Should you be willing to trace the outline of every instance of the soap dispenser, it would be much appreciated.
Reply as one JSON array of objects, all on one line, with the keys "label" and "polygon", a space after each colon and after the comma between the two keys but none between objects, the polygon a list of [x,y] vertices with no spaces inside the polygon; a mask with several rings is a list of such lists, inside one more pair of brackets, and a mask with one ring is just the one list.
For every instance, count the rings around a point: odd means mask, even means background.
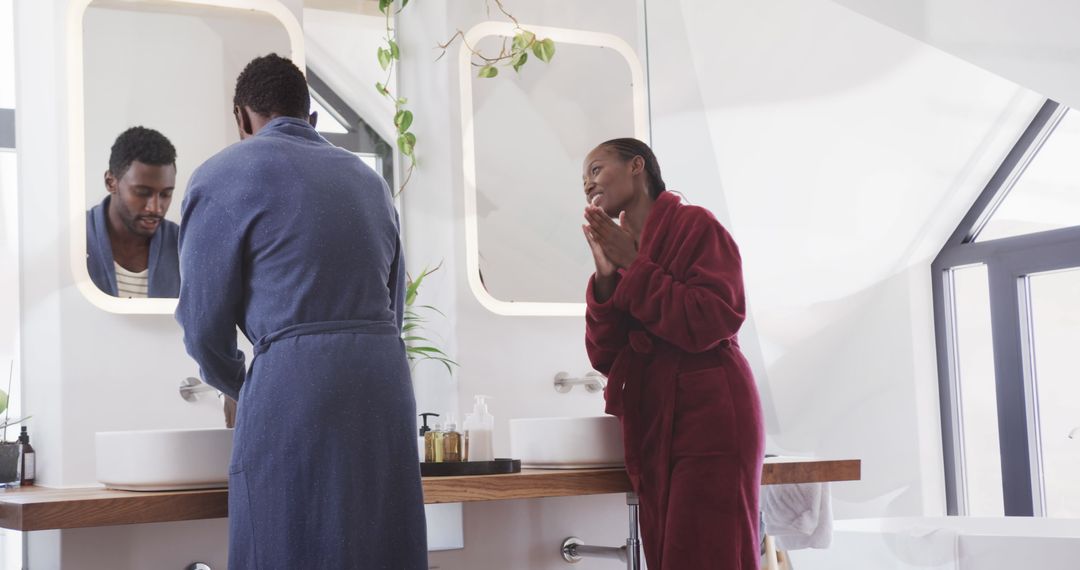
[{"label": "soap dispenser", "polygon": [[451,414],[446,425],[443,438],[443,462],[461,462],[464,458],[464,453],[463,438],[461,433],[457,431],[457,424],[455,415]]},{"label": "soap dispenser", "polygon": [[425,461],[432,463],[439,463],[443,462],[443,444],[444,434],[441,423],[436,421],[433,426],[425,435]]},{"label": "soap dispenser", "polygon": [[428,425],[428,417],[439,417],[439,414],[435,413],[422,413],[418,415],[422,418],[422,425],[419,429],[418,446],[419,459],[421,462],[430,461],[427,457],[427,453],[426,434],[432,430]]},{"label": "soap dispenser", "polygon": [[493,440],[494,417],[488,412],[487,401],[491,397],[477,394],[474,398],[474,407],[472,412],[466,415],[463,427],[465,434],[465,444],[466,460],[471,462],[478,461],[494,461]]}]

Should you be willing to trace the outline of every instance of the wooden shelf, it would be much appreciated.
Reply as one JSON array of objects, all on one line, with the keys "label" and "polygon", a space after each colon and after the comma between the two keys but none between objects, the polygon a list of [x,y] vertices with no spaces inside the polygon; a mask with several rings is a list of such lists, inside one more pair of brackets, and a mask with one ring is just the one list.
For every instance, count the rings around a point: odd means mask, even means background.
[{"label": "wooden shelf", "polygon": [[166,492],[139,492],[117,491],[100,488],[77,488],[59,489],[34,486],[17,489],[8,489],[0,492],[0,527],[14,530],[29,531],[207,519],[227,517],[227,489]]},{"label": "wooden shelf", "polygon": [[523,469],[520,473],[499,475],[437,477],[423,478],[424,487],[425,503],[448,503],[590,495],[629,492],[630,482],[625,470],[621,468],[607,469],[553,470],[539,470]]},{"label": "wooden shelf", "polygon": [[[0,490],[0,527],[21,531],[29,531],[222,518],[227,516],[227,489],[166,492],[133,492],[91,488],[58,489],[42,487]],[[525,470],[515,474],[453,477],[431,477],[423,479],[425,502],[430,504],[589,495],[629,492],[630,484],[624,469],[582,469],[578,470]],[[763,484],[775,484],[858,480],[862,473],[860,460],[767,460],[763,472]]]}]

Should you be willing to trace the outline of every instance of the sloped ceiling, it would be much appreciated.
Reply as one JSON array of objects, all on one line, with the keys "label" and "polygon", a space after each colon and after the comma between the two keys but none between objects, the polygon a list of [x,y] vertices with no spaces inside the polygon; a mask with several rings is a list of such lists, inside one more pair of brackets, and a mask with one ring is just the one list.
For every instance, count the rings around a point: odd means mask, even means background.
[{"label": "sloped ceiling", "polygon": [[1080,25],[1080,2],[1065,0],[955,0],[941,1],[919,0],[831,0],[836,3],[921,41],[1074,108],[1080,107],[1080,34],[1076,31]]},{"label": "sloped ceiling", "polygon": [[306,8],[304,12],[304,31],[308,58],[307,63],[343,100],[386,140],[394,141],[394,128],[392,121],[394,110],[393,104],[375,91],[374,83],[386,81],[386,75],[379,67],[375,54],[382,41],[385,23],[383,18],[341,11]]}]

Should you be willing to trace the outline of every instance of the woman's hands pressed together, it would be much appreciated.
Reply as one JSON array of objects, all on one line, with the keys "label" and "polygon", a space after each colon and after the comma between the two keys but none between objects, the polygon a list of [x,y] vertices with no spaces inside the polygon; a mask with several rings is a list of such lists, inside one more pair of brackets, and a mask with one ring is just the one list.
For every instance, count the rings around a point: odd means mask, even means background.
[{"label": "woman's hands pressed together", "polygon": [[605,302],[613,293],[615,285],[615,273],[618,268],[626,269],[636,260],[638,253],[637,243],[625,224],[625,212],[620,213],[620,224],[616,224],[601,208],[589,204],[585,210],[585,218],[588,223],[582,226],[586,238],[593,254],[596,266],[595,295],[598,301]]},{"label": "woman's hands pressed together", "polygon": [[638,253],[637,243],[627,227],[625,221],[626,215],[625,211],[619,214],[620,223],[616,224],[601,208],[590,205],[585,209],[585,217],[588,224],[583,227],[598,263],[597,270],[601,270],[597,253],[602,253],[605,261],[617,268],[626,269],[636,260]]}]

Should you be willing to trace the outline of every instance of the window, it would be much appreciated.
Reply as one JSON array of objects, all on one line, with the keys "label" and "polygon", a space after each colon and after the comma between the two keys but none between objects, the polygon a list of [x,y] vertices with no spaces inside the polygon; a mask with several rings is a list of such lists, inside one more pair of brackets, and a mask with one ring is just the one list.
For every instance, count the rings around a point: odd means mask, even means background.
[{"label": "window", "polygon": [[1080,113],[1070,112],[1065,114],[1053,129],[1052,134],[1038,150],[1010,190],[1005,195],[985,226],[978,234],[977,241],[997,239],[1080,225],[1080,172],[1076,160],[1076,153],[1080,146]]},{"label": "window", "polygon": [[1080,151],[1080,115],[1053,101],[1046,101],[932,265],[948,512],[959,515],[1080,517],[1080,490],[1074,483],[1080,473],[1080,410],[1080,288],[1080,165],[1073,159]]},{"label": "window", "polygon": [[389,144],[385,141],[323,81],[309,67],[307,75],[312,97],[312,111],[319,113],[316,127],[320,134],[330,142],[354,153],[363,161],[382,175],[393,190],[394,186],[392,150]]},{"label": "window", "polygon": [[962,443],[960,451],[965,475],[968,510],[967,514],[974,516],[1002,516],[1001,464],[998,444],[997,400],[995,389],[988,272],[985,263],[950,269],[953,305],[953,331],[956,360],[954,369],[960,415],[957,422]]}]

